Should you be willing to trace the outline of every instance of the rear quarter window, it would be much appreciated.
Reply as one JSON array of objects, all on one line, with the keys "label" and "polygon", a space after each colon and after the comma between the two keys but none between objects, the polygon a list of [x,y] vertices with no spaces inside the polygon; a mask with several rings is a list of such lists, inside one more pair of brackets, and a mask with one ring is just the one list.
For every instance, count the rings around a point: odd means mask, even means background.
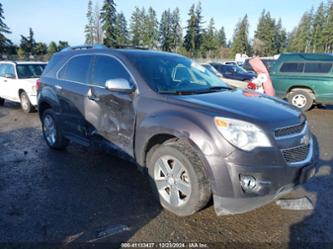
[{"label": "rear quarter window", "polygon": [[60,68],[62,63],[64,63],[64,56],[63,56],[59,54],[54,54],[49,61],[46,66],[43,72],[44,77],[45,75],[50,76],[51,74],[54,75],[59,68]]},{"label": "rear quarter window", "polygon": [[304,63],[299,63],[287,62],[289,63],[285,63],[281,66],[280,71],[280,72],[285,73],[299,73],[303,72],[304,68]]},{"label": "rear quarter window", "polygon": [[332,63],[306,63],[304,72],[307,73],[323,73],[321,74],[329,73],[331,71],[332,67]]}]

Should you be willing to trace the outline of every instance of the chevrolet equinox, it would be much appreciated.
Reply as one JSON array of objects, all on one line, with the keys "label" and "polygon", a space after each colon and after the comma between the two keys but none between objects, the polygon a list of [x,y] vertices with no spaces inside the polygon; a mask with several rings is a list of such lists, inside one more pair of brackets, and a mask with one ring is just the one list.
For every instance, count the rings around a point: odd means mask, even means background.
[{"label": "chevrolet equinox", "polygon": [[304,114],[284,101],[247,90],[232,89],[207,69],[185,57],[174,54],[154,51],[129,49],[108,49],[101,46],[89,47],[71,47],[54,55],[37,84],[38,94],[38,107],[44,137],[49,148],[59,150],[64,149],[70,141],[86,145],[96,136],[101,137],[133,158],[142,172],[147,172],[155,194],[164,208],[180,216],[190,215],[205,207],[212,196],[217,215],[237,214],[252,210],[270,202],[288,193],[314,175],[318,154],[318,149]]}]

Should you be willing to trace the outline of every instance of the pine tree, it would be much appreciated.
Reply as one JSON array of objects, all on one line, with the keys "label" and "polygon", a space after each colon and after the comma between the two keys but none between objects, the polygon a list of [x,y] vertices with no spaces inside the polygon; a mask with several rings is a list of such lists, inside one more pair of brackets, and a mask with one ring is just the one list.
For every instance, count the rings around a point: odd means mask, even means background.
[{"label": "pine tree", "polygon": [[173,43],[171,33],[172,35],[172,14],[170,10],[170,8],[162,13],[160,24],[159,33],[159,38],[161,49],[164,51],[172,51],[172,49]]},{"label": "pine tree", "polygon": [[171,21],[171,25],[172,33],[171,32],[172,40],[172,48],[177,51],[177,50],[181,45],[182,44],[183,32],[181,24],[180,13],[178,6],[172,13]]},{"label": "pine tree", "polygon": [[49,44],[47,51],[49,56],[51,56],[55,53],[58,52],[58,48],[56,43],[53,41]]},{"label": "pine tree", "polygon": [[325,19],[325,13],[324,4],[322,1],[318,8],[314,17],[313,24],[313,35],[312,33],[313,41],[313,45],[312,43],[313,48],[313,52],[324,52],[325,48],[324,49],[325,44],[323,31],[326,17]]},{"label": "pine tree", "polygon": [[292,52],[296,51],[295,46],[295,39],[297,31],[297,28],[294,28],[292,31],[287,34],[287,50],[288,52]]},{"label": "pine tree", "polygon": [[131,41],[133,46],[141,46],[143,42],[143,29],[145,12],[144,9],[141,10],[137,7],[136,6],[132,14],[131,19],[130,27],[131,33]]},{"label": "pine tree", "polygon": [[188,14],[189,16],[189,18],[187,22],[186,33],[184,40],[184,45],[185,49],[193,55],[195,49],[196,39],[196,25],[197,21],[196,20],[195,5],[193,4],[190,9]]},{"label": "pine tree", "polygon": [[275,27],[275,37],[274,48],[275,48],[274,52],[275,54],[279,54],[285,51],[287,44],[287,33],[285,29],[283,27],[281,18],[280,18],[277,23]]},{"label": "pine tree", "polygon": [[127,27],[127,22],[125,17],[123,13],[121,12],[122,13],[117,14],[116,23],[116,40],[118,45],[127,45],[129,40],[128,35],[129,35]]},{"label": "pine tree", "polygon": [[294,32],[293,36],[289,42],[288,50],[294,52],[308,52],[310,49],[311,27],[312,25],[311,20],[311,16],[309,12],[305,12],[302,17],[300,22]]},{"label": "pine tree", "polygon": [[276,20],[271,17],[270,12],[265,12],[267,11],[263,10],[260,18],[258,24],[257,29],[255,32],[255,38],[253,46],[254,46],[254,53],[257,55],[264,56],[271,55],[275,54],[277,49],[276,48],[277,44],[275,43],[278,35],[277,36]]},{"label": "pine tree", "polygon": [[69,43],[66,41],[59,41],[57,46],[58,50],[58,51],[62,51],[61,50],[66,48],[69,47]]},{"label": "pine tree", "polygon": [[117,46],[116,39],[115,29],[116,17],[116,5],[114,1],[115,0],[104,0],[104,3],[101,12],[102,28],[104,32],[105,37],[104,38],[104,44],[109,47],[113,47]]},{"label": "pine tree", "polygon": [[143,37],[143,44],[149,48],[157,48],[157,44],[159,35],[159,30],[158,32],[159,25],[156,14],[155,10],[151,7],[150,6],[147,13],[144,17],[144,27],[143,32],[144,30]]},{"label": "pine tree", "polygon": [[33,28],[29,28],[29,35],[27,37],[22,35],[21,36],[21,40],[20,47],[22,50],[27,55],[32,55],[34,51],[36,44],[34,37],[34,33],[32,29]]},{"label": "pine tree", "polygon": [[240,20],[238,24],[237,24],[234,32],[232,45],[231,49],[232,51],[232,55],[234,56],[238,53],[246,54],[250,52],[249,35],[248,36],[249,30],[248,16],[246,14],[243,19]]},{"label": "pine tree", "polygon": [[2,3],[0,3],[0,52],[1,54],[5,53],[8,47],[12,45],[12,42],[4,35],[8,34],[12,33],[11,32],[7,25],[4,22],[5,18],[4,15],[4,11],[2,5]]},{"label": "pine tree", "polygon": [[95,40],[94,39],[94,28],[95,22],[93,14],[93,9],[92,4],[93,6],[92,0],[89,0],[88,5],[88,10],[86,15],[88,22],[85,27],[85,36],[86,38],[85,43],[88,44],[94,44]]},{"label": "pine tree", "polygon": [[330,53],[333,52],[333,2],[330,2],[327,9],[327,16],[326,21],[324,25],[323,35],[324,39],[325,47],[325,51],[326,53]]},{"label": "pine tree", "polygon": [[218,32],[217,37],[218,35],[219,46],[222,47],[226,48],[227,46],[227,41],[225,31],[223,25],[220,30]]},{"label": "pine tree", "polygon": [[101,13],[100,8],[98,2],[96,2],[93,14],[93,18],[94,22],[93,27],[93,40],[94,44],[102,44],[103,42],[103,30],[102,26]]},{"label": "pine tree", "polygon": [[195,50],[198,51],[200,50],[202,43],[202,35],[203,31],[202,26],[203,21],[201,20],[203,19],[202,15],[202,11],[201,2],[199,2],[196,8],[195,13],[196,18],[195,21]]},{"label": "pine tree", "polygon": [[215,57],[219,48],[219,43],[218,38],[216,34],[217,32],[215,28],[215,22],[213,18],[211,18],[209,24],[207,28],[207,30],[205,30],[203,34],[202,45],[202,51],[204,54],[204,56],[206,56],[210,58]]},{"label": "pine tree", "polygon": [[36,55],[43,55],[47,54],[47,45],[45,43],[39,42],[37,43],[36,44],[36,45],[34,49],[34,52],[32,52]]}]

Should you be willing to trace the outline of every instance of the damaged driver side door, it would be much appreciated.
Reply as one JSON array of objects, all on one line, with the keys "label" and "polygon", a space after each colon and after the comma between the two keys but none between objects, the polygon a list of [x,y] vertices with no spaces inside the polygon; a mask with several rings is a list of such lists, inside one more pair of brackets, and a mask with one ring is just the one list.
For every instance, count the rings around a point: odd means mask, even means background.
[{"label": "damaged driver side door", "polygon": [[[96,55],[94,59],[93,68],[90,80],[90,85],[85,102],[85,118],[95,130],[93,132],[98,134],[109,140],[112,144],[126,152],[130,155],[133,155],[133,139],[135,120],[134,99],[136,94],[135,91],[135,87],[133,78],[123,64],[115,57],[108,55]],[[124,82],[128,83],[128,89],[119,89],[113,86],[119,84]]]}]

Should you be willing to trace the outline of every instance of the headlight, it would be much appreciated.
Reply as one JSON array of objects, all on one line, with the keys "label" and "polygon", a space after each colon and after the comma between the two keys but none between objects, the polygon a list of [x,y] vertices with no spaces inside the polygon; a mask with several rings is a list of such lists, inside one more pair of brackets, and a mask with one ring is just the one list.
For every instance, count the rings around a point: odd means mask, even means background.
[{"label": "headlight", "polygon": [[218,129],[221,133],[225,139],[235,146],[241,149],[248,151],[252,150],[257,147],[271,147],[271,143],[265,133],[259,128],[255,125],[247,122],[234,119],[215,117],[215,124]]}]

